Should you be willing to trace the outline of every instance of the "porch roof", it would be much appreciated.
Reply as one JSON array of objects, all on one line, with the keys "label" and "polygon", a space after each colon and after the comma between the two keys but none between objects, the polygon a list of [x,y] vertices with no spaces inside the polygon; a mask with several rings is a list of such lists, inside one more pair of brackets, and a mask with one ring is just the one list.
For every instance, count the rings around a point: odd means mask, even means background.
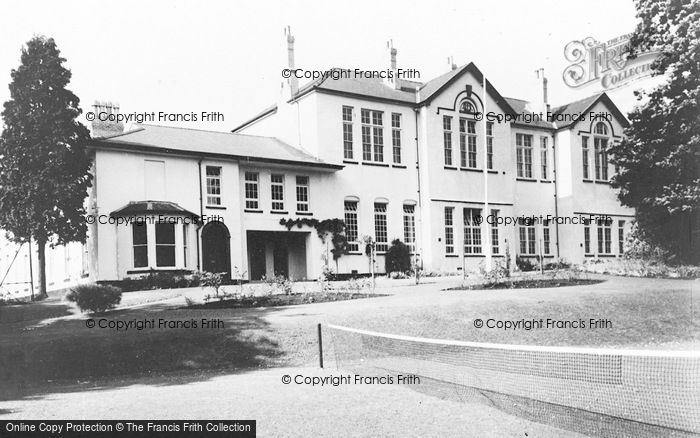
[{"label": "porch roof", "polygon": [[131,201],[126,205],[110,213],[110,216],[115,217],[122,217],[140,214],[165,214],[177,216],[188,216],[197,218],[199,216],[183,208],[174,202],[166,201],[144,200],[146,201]]}]

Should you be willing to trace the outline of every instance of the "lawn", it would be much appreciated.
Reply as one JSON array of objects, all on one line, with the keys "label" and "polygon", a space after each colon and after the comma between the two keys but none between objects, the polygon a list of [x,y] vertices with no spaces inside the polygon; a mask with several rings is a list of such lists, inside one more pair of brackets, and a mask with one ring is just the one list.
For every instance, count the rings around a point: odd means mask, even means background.
[{"label": "lawn", "polygon": [[[446,291],[447,285],[424,285],[393,288],[380,291],[389,295],[376,298],[280,307],[245,309],[183,309],[184,300],[168,305],[153,304],[146,307],[111,312],[102,318],[107,320],[138,321],[149,319],[175,321],[221,320],[224,328],[210,329],[158,328],[120,331],[85,327],[86,317],[58,320],[48,324],[9,318],[0,321],[0,398],[8,399],[30,393],[32,387],[47,389],[64,383],[91,386],[107,381],[163,377],[172,374],[195,380],[206,374],[224,374],[262,368],[309,365],[317,362],[316,323],[331,323],[381,332],[446,339],[517,344],[591,346],[630,348],[695,349],[699,346],[698,298],[690,299],[697,282],[681,280],[656,280],[609,277],[601,284],[544,289],[474,290]],[[550,318],[561,320],[600,318],[611,320],[612,327],[604,329],[503,330],[473,327],[476,318],[506,320]],[[60,307],[49,311],[50,315],[65,313]]]}]

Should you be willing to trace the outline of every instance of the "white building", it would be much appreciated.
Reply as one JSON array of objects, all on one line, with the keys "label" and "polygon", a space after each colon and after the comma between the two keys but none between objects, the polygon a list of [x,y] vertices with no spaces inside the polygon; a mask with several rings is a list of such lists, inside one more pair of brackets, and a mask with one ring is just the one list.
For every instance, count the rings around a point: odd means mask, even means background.
[{"label": "white building", "polygon": [[[90,281],[117,280],[151,271],[224,271],[253,280],[278,272],[296,279],[319,277],[327,247],[308,224],[287,229],[279,219],[344,219],[351,250],[337,261],[338,273],[366,273],[371,269],[361,239],[370,235],[377,243],[379,272],[384,271],[383,253],[394,238],[402,240],[412,248],[426,270],[476,270],[490,252],[496,261],[506,256],[550,260],[558,257],[578,264],[588,257],[616,257],[622,253],[621,238],[633,218],[633,211],[620,205],[608,181],[614,171],[604,150],[619,139],[628,122],[605,93],[550,109],[546,99],[546,79],[541,103],[503,97],[490,82],[484,94],[482,73],[472,62],[424,83],[397,79],[396,50],[389,46],[389,67],[394,79],[360,79],[349,73],[317,80],[299,87],[295,79],[287,80],[277,103],[228,133],[143,125],[121,134],[122,127],[105,124],[93,126],[94,186],[89,197],[90,216],[97,222],[90,226],[87,247],[87,274]],[[494,225],[492,220],[523,216],[545,220]],[[147,218],[147,224],[116,224],[118,218]],[[608,217],[608,221],[570,223],[593,217]],[[294,67],[294,47],[289,37],[289,64]],[[160,215],[171,219],[169,223],[156,223]],[[484,183],[487,178],[488,193],[486,209]]]}]

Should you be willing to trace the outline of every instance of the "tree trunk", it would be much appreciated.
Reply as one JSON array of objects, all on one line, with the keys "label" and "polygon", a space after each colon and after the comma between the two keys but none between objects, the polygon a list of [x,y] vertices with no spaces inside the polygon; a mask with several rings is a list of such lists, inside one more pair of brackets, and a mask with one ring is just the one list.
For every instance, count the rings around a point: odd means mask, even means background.
[{"label": "tree trunk", "polygon": [[38,283],[39,289],[38,294],[38,298],[46,298],[47,294],[46,285],[47,285],[46,278],[46,263],[45,254],[46,242],[41,240],[37,240],[38,269]]}]

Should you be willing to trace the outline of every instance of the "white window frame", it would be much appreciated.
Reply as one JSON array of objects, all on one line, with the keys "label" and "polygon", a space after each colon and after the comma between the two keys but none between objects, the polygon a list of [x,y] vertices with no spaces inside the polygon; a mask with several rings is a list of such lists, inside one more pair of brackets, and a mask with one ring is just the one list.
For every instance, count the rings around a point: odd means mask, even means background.
[{"label": "white window frame", "polygon": [[[310,177],[306,175],[299,175],[295,177],[296,183],[296,211],[300,213],[308,213],[310,210]],[[305,178],[305,183],[303,182]]]},{"label": "white window frame", "polygon": [[388,251],[388,204],[383,202],[374,202],[374,218],[375,234],[376,252],[381,253]]},{"label": "white window frame", "polygon": [[532,166],[532,146],[533,134],[516,133],[516,157],[517,177],[528,179],[533,179]]},{"label": "white window frame", "polygon": [[349,160],[353,160],[354,154],[353,147],[354,149],[353,138],[353,112],[354,108],[351,106],[347,106],[343,105],[342,108],[343,132],[343,153],[344,159]]},{"label": "white window frame", "polygon": [[[222,166],[211,166],[207,165],[205,169],[207,201],[207,206],[211,206],[218,207],[222,205]],[[216,170],[218,174],[209,174],[210,170]]]},{"label": "white window frame", "polygon": [[[271,196],[271,210],[277,212],[283,212],[285,208],[284,209],[285,185],[285,175],[281,174],[271,174],[270,184]],[[281,181],[275,181],[278,176]]]},{"label": "white window frame", "polygon": [[246,171],[244,175],[244,184],[245,206],[245,210],[252,210],[256,211],[260,209],[259,173],[257,172]]}]

